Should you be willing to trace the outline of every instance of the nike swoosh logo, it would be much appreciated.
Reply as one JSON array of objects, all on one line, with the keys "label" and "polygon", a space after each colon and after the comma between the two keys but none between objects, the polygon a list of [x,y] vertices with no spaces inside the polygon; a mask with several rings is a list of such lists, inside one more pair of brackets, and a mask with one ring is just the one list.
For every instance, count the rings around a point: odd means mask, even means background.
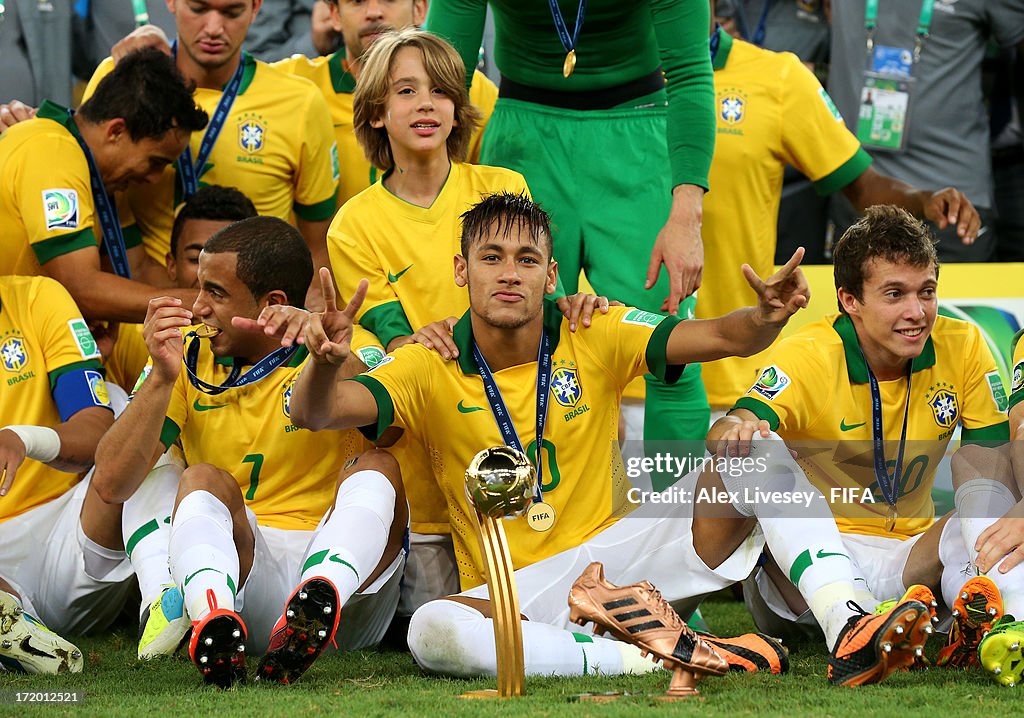
[{"label": "nike swoosh logo", "polygon": [[863,422],[856,424],[847,425],[845,422],[845,416],[840,423],[840,430],[843,432],[849,431],[860,427],[865,425],[866,422]]},{"label": "nike swoosh logo", "polygon": [[188,576],[184,581],[182,585],[183,587],[189,583],[195,576],[203,572],[208,571],[213,571],[217,573],[223,573],[213,568],[202,568]]},{"label": "nike swoosh logo", "polygon": [[393,283],[398,281],[413,265],[411,264],[396,274],[388,272],[388,281]]},{"label": "nike swoosh logo", "polygon": [[848,555],[841,553],[834,553],[826,552],[823,550],[817,550],[816,558],[822,559],[828,557],[844,557],[849,559]]},{"label": "nike swoosh logo", "polygon": [[471,413],[477,411],[483,411],[483,408],[481,407],[470,406],[468,407],[464,405],[463,401],[459,401],[457,408],[460,413]]},{"label": "nike swoosh logo", "polygon": [[194,400],[193,408],[197,411],[205,411],[218,409],[225,408],[228,404],[220,405],[206,405],[200,404],[198,399]]}]

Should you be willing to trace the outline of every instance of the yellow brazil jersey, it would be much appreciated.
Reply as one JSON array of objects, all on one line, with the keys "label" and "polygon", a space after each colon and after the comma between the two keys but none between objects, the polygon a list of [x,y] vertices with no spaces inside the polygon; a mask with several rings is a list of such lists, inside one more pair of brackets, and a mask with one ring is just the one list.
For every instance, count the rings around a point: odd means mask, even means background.
[{"label": "yellow brazil jersey", "polygon": [[[1008,409],[1012,407],[1024,400],[1024,342],[1019,341],[1024,333],[1024,329],[1014,336],[1011,348],[1012,360],[1013,368],[1012,368],[1011,391],[1008,403]],[[1019,436],[1015,438],[1024,438]]]},{"label": "yellow brazil jersey", "polygon": [[[76,138],[78,130],[66,109],[44,100],[35,119],[20,123],[0,135],[0,223],[5,237],[0,244],[0,274],[40,275],[41,265],[54,258],[86,247],[97,246],[102,233],[94,207],[87,160]],[[120,214],[126,247],[137,246],[142,240],[129,213]]]},{"label": "yellow brazil jersey", "polygon": [[104,361],[108,381],[117,385],[128,391],[135,385],[138,378],[149,361],[149,355],[143,335],[143,324],[120,323],[117,340],[113,345],[111,353]]},{"label": "yellow brazil jersey", "polygon": [[[800,456],[799,461],[810,481],[828,498],[841,532],[871,535],[890,535],[885,526],[888,509],[875,477],[872,443],[872,404],[867,369],[851,318],[836,314],[813,323],[777,344],[753,387],[735,404],[766,420]],[[1003,387],[993,358],[977,327],[969,322],[939,316],[921,355],[914,360],[909,397],[906,378],[879,382],[885,454],[891,475],[897,458],[905,408],[909,406],[897,519],[892,536],[908,537],[925,531],[935,518],[931,492],[935,471],[957,424],[962,426],[962,441],[1005,441],[1008,437]]]},{"label": "yellow brazil jersey", "polygon": [[[338,175],[337,158],[329,112],[322,97],[311,84],[243,54],[244,71],[239,91],[206,164],[198,173],[200,184],[217,184],[236,187],[251,199],[260,215],[276,216],[288,222],[293,213],[300,218],[312,221],[325,220],[333,216]],[[168,167],[160,181],[153,185],[136,185],[126,192],[127,200],[135,214],[148,254],[162,265],[168,250],[175,209],[183,201],[175,164]],[[195,92],[195,102],[212,117],[222,94],[219,90],[199,88]],[[86,90],[86,98],[91,95],[99,81],[111,71],[114,62],[108,58],[97,68]],[[190,144],[193,159],[197,156],[204,132],[192,133]]]},{"label": "yellow brazil jersey", "polygon": [[[289,73],[301,76],[310,80],[320,89],[330,108],[338,151],[340,170],[338,207],[378,180],[378,170],[369,163],[362,148],[357,142],[353,129],[353,96],[356,80],[347,70],[343,50],[328,57],[307,58],[299,54],[278,62],[273,65]],[[471,140],[469,162],[478,163],[483,131],[491,115],[498,96],[497,86],[478,70],[474,75],[470,91],[470,100],[483,113],[483,117]]]},{"label": "yellow brazil jersey", "polygon": [[[679,320],[626,307],[613,307],[607,315],[596,315],[591,326],[572,333],[553,304],[546,301],[544,323],[552,348],[551,394],[543,443],[543,497],[556,511],[556,524],[546,534],[531,530],[526,517],[503,522],[516,569],[578,545],[608,527],[633,507],[625,499],[629,487],[617,441],[619,409],[623,387],[633,378],[649,371],[674,383],[683,367],[665,365],[668,335]],[[379,422],[366,430],[377,435],[391,424],[401,427],[428,452],[438,484],[447,501],[463,590],[483,583],[484,568],[465,493],[464,472],[475,455],[484,448],[504,444],[486,397],[483,383],[473,356],[470,317],[468,311],[456,326],[453,336],[461,352],[458,361],[445,361],[437,353],[416,344],[402,347],[372,372],[355,378],[373,393],[378,407]],[[527,455],[536,456],[536,361],[496,371],[494,377]]]},{"label": "yellow brazil jersey", "polygon": [[[0,426],[17,425],[58,426],[62,420],[52,392],[58,377],[68,371],[81,368],[99,370],[99,351],[76,305],[66,290],[54,280],[44,277],[0,276],[0,418]],[[8,494],[0,502],[0,522],[48,502],[63,494],[79,481],[80,475],[55,470],[38,461],[25,459]],[[101,393],[105,398],[105,389],[89,389]]]},{"label": "yellow brazil jersey", "polygon": [[[740,272],[741,265],[747,262],[762,278],[772,274],[776,243],[777,218],[785,164],[791,164],[811,179],[818,193],[826,196],[842,188],[862,174],[872,161],[849,131],[825,90],[794,54],[766,51],[719,31],[720,45],[714,61],[715,105],[717,139],[709,179],[712,190],[705,196],[703,229],[705,258],[704,279],[695,311],[699,318],[715,317],[755,302],[757,297]],[[730,358],[702,365],[702,376],[712,407],[728,407],[751,386],[766,355],[762,353],[748,358]]]},{"label": "yellow brazil jersey", "polygon": [[327,242],[333,271],[342,297],[351,297],[362,277],[371,282],[358,321],[377,336],[385,347],[396,337],[410,334],[428,323],[450,316],[459,316],[468,309],[468,291],[455,285],[453,274],[453,257],[458,253],[461,234],[460,215],[479,202],[482,197],[498,191],[528,192],[525,179],[514,171],[494,167],[452,163],[450,173],[443,188],[431,207],[423,208],[399,199],[378,182],[345,204],[335,217],[328,232]]},{"label": "yellow brazil jersey", "polygon": [[[258,382],[212,396],[197,390],[190,383],[183,364],[170,401],[160,441],[166,449],[179,439],[187,464],[209,463],[231,474],[237,481],[247,504],[262,525],[285,529],[313,530],[332,503],[339,474],[348,459],[364,450],[365,442],[356,430],[312,432],[293,425],[290,416],[291,388],[309,355],[304,346],[290,360]],[[215,358],[205,342],[199,354],[196,374],[208,383],[222,385],[232,369],[233,360]]]}]

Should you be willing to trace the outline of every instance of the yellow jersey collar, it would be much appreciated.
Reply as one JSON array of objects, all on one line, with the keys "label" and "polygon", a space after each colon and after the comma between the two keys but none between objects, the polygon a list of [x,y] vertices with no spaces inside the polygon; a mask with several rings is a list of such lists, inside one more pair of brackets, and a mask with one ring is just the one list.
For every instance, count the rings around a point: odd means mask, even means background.
[{"label": "yellow jersey collar", "polygon": [[[867,366],[857,338],[856,331],[851,318],[845,314],[841,314],[833,321],[833,327],[843,342],[849,380],[853,383],[863,384],[868,383],[868,375]],[[916,372],[935,366],[935,353],[932,336],[929,336],[920,355],[913,359],[911,371]]]}]

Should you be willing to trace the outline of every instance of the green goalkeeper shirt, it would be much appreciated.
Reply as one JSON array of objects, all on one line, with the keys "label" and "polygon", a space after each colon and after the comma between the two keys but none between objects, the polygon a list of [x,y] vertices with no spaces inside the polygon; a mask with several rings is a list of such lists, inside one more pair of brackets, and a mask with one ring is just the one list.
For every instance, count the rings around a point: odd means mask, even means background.
[{"label": "green goalkeeper shirt", "polygon": [[[587,0],[584,22],[576,44],[577,62],[575,72],[567,79],[561,74],[566,52],[559,38],[548,3],[543,0],[491,0],[496,29],[495,62],[504,77],[525,86],[568,92],[599,91],[637,80],[654,71],[660,65],[665,74],[668,100],[667,139],[673,185],[692,184],[707,188],[715,135],[713,76],[708,49],[709,7],[706,0],[649,0],[629,3],[621,0]],[[452,42],[467,66],[467,87],[477,62],[485,20],[486,0],[431,0],[426,28]],[[571,36],[576,20],[577,0],[559,0],[559,6]]]}]

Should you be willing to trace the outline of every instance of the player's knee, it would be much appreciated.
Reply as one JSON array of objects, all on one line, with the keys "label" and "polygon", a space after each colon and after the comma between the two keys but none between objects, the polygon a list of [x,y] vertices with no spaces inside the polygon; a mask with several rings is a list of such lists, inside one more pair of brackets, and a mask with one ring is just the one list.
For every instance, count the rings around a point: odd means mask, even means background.
[{"label": "player's knee", "polygon": [[407,639],[410,651],[419,665],[425,670],[436,673],[457,676],[474,676],[494,673],[493,629],[489,621],[480,613],[471,607],[452,601],[441,599],[426,603],[414,612],[410,622]]},{"label": "player's knee", "polygon": [[234,479],[228,474],[212,464],[201,463],[189,467],[184,470],[179,481],[177,503],[188,494],[197,491],[204,491],[211,494],[227,506],[232,507],[241,501],[238,486]]},{"label": "player's knee", "polygon": [[1006,483],[1010,473],[1010,465],[1004,454],[997,449],[984,447],[974,444],[967,444],[961,446],[951,458],[951,470],[954,489],[966,482],[978,478],[989,478]]},{"label": "player's knee", "polygon": [[396,459],[389,452],[378,449],[372,449],[354,457],[347,463],[339,481],[339,487],[351,476],[362,471],[375,471],[380,473],[389,481],[398,497],[404,497],[404,488],[402,483],[400,467]]}]

